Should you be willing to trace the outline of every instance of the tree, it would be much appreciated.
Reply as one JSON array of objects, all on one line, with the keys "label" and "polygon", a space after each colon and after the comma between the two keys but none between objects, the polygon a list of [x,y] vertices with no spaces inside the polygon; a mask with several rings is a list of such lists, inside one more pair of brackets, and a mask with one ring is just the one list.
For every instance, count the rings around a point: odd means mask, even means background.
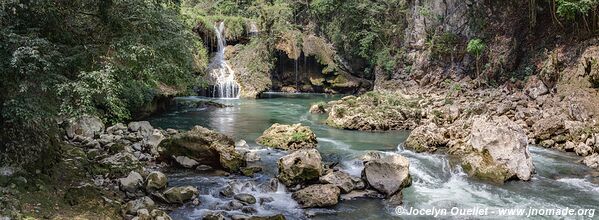
[{"label": "tree", "polygon": [[476,57],[476,61],[477,77],[480,75],[480,61],[482,54],[484,51],[486,47],[485,43],[480,39],[478,38],[474,38],[476,39],[471,39],[468,43],[467,48],[467,52],[475,56]]}]

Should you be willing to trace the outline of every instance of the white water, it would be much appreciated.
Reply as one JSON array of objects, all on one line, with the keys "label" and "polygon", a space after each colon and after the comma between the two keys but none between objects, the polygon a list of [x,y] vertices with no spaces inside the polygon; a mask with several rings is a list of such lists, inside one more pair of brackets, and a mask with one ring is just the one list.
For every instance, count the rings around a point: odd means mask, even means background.
[{"label": "white water", "polygon": [[210,65],[209,63],[210,76],[212,79],[214,84],[213,89],[212,96],[218,98],[225,98],[232,99],[239,98],[239,85],[236,80],[234,72],[227,62],[224,56],[227,44],[226,45],[226,40],[223,35],[224,27],[224,22],[220,22],[219,24],[214,27],[217,40],[217,47],[218,51],[212,59]]}]

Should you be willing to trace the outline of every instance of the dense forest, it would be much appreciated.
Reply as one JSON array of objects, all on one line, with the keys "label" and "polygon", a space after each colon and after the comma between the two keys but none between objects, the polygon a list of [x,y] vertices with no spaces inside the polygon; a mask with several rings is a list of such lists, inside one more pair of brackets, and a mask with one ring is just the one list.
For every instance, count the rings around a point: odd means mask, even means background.
[{"label": "dense forest", "polygon": [[[599,53],[585,53],[585,48],[596,47],[599,34],[599,0],[460,1],[410,0],[43,0],[2,0],[0,4],[0,154],[0,166],[18,167],[27,173],[43,172],[59,162],[64,155],[64,130],[74,117],[97,116],[103,124],[111,125],[143,119],[158,112],[155,106],[174,97],[209,93],[215,83],[210,77],[211,57],[218,52],[217,25],[223,23],[227,49],[224,55],[235,72],[242,98],[259,98],[262,93],[272,91],[309,92],[361,95],[358,101],[345,100],[333,108],[323,101],[315,107],[324,112],[337,112],[326,121],[332,127],[356,130],[385,130],[414,129],[421,123],[403,119],[400,124],[368,125],[354,121],[343,121],[350,115],[371,110],[355,108],[364,102],[388,112],[383,106],[390,103],[408,103],[406,99],[382,96],[372,92],[423,91],[442,90],[444,104],[458,103],[456,96],[467,94],[466,89],[524,89],[531,78],[540,80],[550,93],[562,97],[577,93],[562,93],[575,91],[559,83],[568,81],[570,85],[592,89],[599,87]],[[389,117],[421,119],[415,112],[402,112]],[[567,74],[580,66],[584,73]],[[401,108],[413,108],[412,104],[401,104]]]}]

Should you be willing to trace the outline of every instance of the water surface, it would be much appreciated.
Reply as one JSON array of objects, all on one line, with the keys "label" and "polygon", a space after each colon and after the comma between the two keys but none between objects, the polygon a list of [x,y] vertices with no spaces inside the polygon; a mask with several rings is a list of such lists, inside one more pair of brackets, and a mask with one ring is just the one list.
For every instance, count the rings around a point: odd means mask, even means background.
[{"label": "water surface", "polygon": [[[150,119],[152,126],[188,130],[195,125],[201,125],[229,135],[237,140],[244,139],[250,146],[249,150],[256,151],[263,159],[256,164],[264,167],[264,172],[253,177],[232,176],[226,177],[188,172],[177,173],[170,176],[170,185],[196,185],[200,190],[201,205],[197,207],[185,206],[171,213],[175,219],[197,219],[214,210],[226,210],[226,204],[232,200],[219,195],[219,191],[227,185],[232,184],[237,192],[251,193],[258,198],[273,198],[273,202],[253,206],[258,215],[284,214],[289,219],[380,219],[384,218],[413,219],[428,219],[428,216],[397,216],[394,211],[396,207],[387,207],[383,200],[371,199],[361,199],[350,201],[343,201],[332,209],[300,209],[285,188],[281,186],[274,192],[265,191],[261,187],[277,174],[276,162],[285,152],[264,148],[255,143],[255,139],[265,130],[275,123],[291,124],[298,123],[309,126],[317,135],[319,144],[318,148],[326,163],[339,164],[342,169],[355,176],[360,176],[362,165],[356,158],[370,150],[398,153],[410,159],[410,172],[413,178],[412,186],[403,190],[404,201],[403,208],[479,208],[488,208],[494,210],[501,208],[575,208],[596,209],[599,205],[599,188],[591,170],[576,162],[581,159],[573,155],[539,148],[531,147],[536,173],[530,182],[514,181],[501,185],[496,185],[474,180],[468,177],[443,154],[418,154],[400,148],[410,132],[363,132],[334,129],[324,125],[325,116],[309,114],[308,109],[313,102],[336,100],[339,96],[313,94],[293,94],[267,93],[264,99],[250,100],[213,100],[233,106],[221,109],[187,109],[168,112]],[[487,216],[488,219],[520,219],[521,217],[507,217]],[[207,98],[197,97],[183,97],[182,100],[202,100]],[[563,219],[564,217],[541,217],[537,216],[533,218]],[[564,219],[590,219],[590,217],[570,217]],[[465,219],[463,217],[445,216],[441,218]],[[239,211],[231,213],[244,214]],[[471,219],[482,218],[478,216]]]}]

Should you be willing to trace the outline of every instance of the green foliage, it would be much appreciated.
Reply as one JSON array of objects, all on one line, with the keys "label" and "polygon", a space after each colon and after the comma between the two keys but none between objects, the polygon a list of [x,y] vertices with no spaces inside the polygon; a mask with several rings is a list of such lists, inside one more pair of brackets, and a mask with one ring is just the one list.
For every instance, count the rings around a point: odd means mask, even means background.
[{"label": "green foliage", "polygon": [[401,53],[397,50],[401,46],[394,44],[399,41],[402,35],[400,32],[405,26],[404,21],[405,16],[406,2],[401,0],[368,1],[356,0],[343,1],[341,0],[315,0],[310,3],[309,8],[312,20],[318,22],[323,32],[332,42],[342,55],[351,58],[366,60],[369,65],[373,66],[377,65],[388,71],[390,71],[395,68],[396,55]]},{"label": "green foliage", "polygon": [[[194,74],[203,71],[207,63],[207,51],[201,46],[202,42],[193,35],[180,14],[178,1],[162,0],[112,0],[35,1],[13,0],[0,3],[0,23],[2,27],[0,34],[0,69],[2,93],[0,97],[1,108],[0,127],[1,138],[0,159],[3,163],[29,164],[45,151],[56,144],[49,143],[57,137],[55,120],[83,114],[95,114],[111,122],[129,119],[131,111],[150,102],[160,92],[159,87],[167,86],[178,91],[184,91],[198,80]],[[10,153],[11,157],[4,157]]]},{"label": "green foliage", "polygon": [[560,17],[565,19],[569,21],[574,21],[577,17],[581,17],[588,16],[592,9],[596,8],[599,4],[599,1],[595,0],[556,0],[557,5],[556,14]]},{"label": "green foliage", "polygon": [[431,55],[433,58],[440,59],[451,55],[460,52],[460,41],[459,37],[455,34],[450,32],[445,32],[441,34],[436,34],[427,39],[427,45],[431,51]]},{"label": "green foliage", "polygon": [[481,56],[486,46],[482,40],[478,38],[474,38],[476,39],[471,39],[468,43],[467,48],[467,52],[472,54],[476,56],[477,57]]}]

